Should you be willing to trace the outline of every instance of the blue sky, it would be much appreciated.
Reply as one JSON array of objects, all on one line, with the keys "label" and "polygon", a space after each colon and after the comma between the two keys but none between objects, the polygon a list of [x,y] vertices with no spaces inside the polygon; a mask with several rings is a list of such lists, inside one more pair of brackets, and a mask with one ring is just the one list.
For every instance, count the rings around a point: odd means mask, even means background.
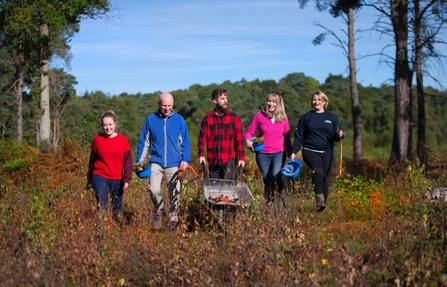
[{"label": "blue sky", "polygon": [[[336,40],[329,36],[322,45],[314,46],[311,42],[323,30],[313,24],[317,22],[335,31],[343,40],[345,25],[341,19],[335,19],[327,12],[320,13],[310,4],[306,9],[300,9],[297,0],[231,0],[225,1],[205,0],[111,0],[112,5],[117,9],[111,13],[109,20],[86,20],[81,23],[81,31],[70,41],[73,58],[68,72],[76,77],[78,84],[76,88],[79,96],[88,91],[101,91],[112,96],[125,92],[132,94],[187,89],[192,85],[220,84],[227,80],[234,82],[244,78],[249,81],[273,79],[277,81],[290,73],[301,72],[323,83],[330,73],[347,75],[347,60],[341,48],[335,46]],[[367,57],[358,61],[358,81],[363,85],[379,86],[383,83],[392,84],[392,70],[385,64],[380,64],[379,57]],[[378,53],[391,40],[369,33],[362,33],[356,43],[356,55],[361,57]],[[358,14],[356,29],[369,29],[376,18],[374,13],[364,9]],[[439,71],[438,77],[447,87],[447,71]],[[424,83],[435,85],[427,79]],[[391,47],[388,52],[394,53]]]}]

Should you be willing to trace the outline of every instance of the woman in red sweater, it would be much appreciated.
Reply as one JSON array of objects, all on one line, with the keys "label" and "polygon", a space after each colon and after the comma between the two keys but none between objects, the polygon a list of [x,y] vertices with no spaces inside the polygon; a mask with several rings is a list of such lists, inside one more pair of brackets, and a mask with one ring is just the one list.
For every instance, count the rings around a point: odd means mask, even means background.
[{"label": "woman in red sweater", "polygon": [[112,206],[112,210],[115,215],[119,214],[123,212],[123,195],[124,191],[129,185],[132,175],[132,157],[130,145],[126,137],[116,131],[118,126],[116,115],[113,111],[109,110],[101,117],[101,124],[104,131],[96,136],[93,140],[91,147],[91,152],[88,169],[87,177],[87,181],[89,185],[91,184],[94,190],[97,202],[97,208],[102,218],[106,214],[108,207],[108,194],[110,191]]}]

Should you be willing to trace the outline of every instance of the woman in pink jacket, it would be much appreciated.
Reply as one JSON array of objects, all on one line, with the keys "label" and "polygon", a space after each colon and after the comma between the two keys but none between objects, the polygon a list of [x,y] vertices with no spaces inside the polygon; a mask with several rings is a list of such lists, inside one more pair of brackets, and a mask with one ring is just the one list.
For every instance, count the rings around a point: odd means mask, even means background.
[{"label": "woman in pink jacket", "polygon": [[285,162],[286,156],[290,156],[292,148],[290,137],[290,128],[287,116],[285,110],[282,96],[276,92],[271,92],[267,97],[265,106],[260,112],[256,113],[246,131],[245,136],[246,147],[254,152],[252,137],[258,132],[258,137],[264,137],[264,148],[260,151],[256,153],[256,161],[263,175],[265,196],[266,201],[268,206],[272,206],[274,201],[275,184],[280,201],[280,211],[284,206],[284,193],[283,195],[284,184],[282,179],[281,170]]}]

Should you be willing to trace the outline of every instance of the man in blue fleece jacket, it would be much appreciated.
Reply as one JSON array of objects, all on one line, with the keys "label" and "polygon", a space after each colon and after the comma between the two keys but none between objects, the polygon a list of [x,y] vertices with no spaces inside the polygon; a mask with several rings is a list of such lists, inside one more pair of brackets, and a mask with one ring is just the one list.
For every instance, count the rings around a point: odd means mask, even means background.
[{"label": "man in blue fleece jacket", "polygon": [[[139,138],[136,161],[139,165],[148,159],[151,166],[150,184],[149,189],[151,193],[151,198],[154,205],[154,216],[153,225],[154,229],[160,229],[162,226],[162,219],[165,214],[164,205],[161,194],[161,184],[163,173],[166,177],[166,181],[169,182],[179,168],[186,169],[190,161],[190,143],[187,126],[183,117],[173,111],[174,97],[169,93],[165,92],[160,95],[158,102],[159,107],[158,111],[148,116],[143,125]],[[170,200],[168,228],[174,231],[178,224],[180,182],[178,182],[176,189],[167,191]]]}]

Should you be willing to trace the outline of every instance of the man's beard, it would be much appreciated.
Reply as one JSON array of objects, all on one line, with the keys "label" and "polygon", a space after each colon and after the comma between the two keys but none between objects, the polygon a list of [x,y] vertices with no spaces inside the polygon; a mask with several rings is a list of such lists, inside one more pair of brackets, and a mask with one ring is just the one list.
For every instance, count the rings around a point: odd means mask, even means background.
[{"label": "man's beard", "polygon": [[228,109],[228,104],[224,104],[226,105],[221,106],[223,105],[216,105],[216,110],[220,113],[225,113]]}]

